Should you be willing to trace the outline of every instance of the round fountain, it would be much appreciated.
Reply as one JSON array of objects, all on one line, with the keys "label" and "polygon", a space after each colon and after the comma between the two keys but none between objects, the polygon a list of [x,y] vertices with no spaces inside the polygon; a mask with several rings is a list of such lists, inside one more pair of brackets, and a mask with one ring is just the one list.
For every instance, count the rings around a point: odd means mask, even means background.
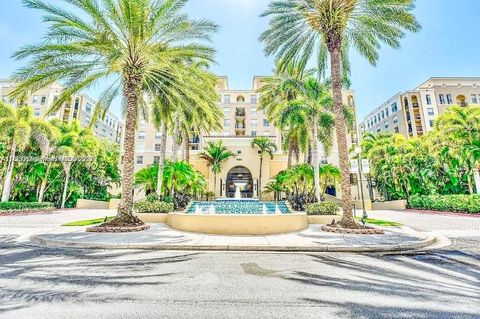
[{"label": "round fountain", "polygon": [[[256,200],[241,198],[232,198],[227,200],[223,199],[217,200],[213,202],[193,202],[185,212],[168,214],[167,223],[170,227],[180,230],[192,232],[225,235],[263,235],[293,232],[302,230],[308,227],[308,220],[305,213],[291,213],[286,202],[261,202]],[[241,191],[236,191],[237,195]],[[237,189],[240,189],[240,184]]]}]

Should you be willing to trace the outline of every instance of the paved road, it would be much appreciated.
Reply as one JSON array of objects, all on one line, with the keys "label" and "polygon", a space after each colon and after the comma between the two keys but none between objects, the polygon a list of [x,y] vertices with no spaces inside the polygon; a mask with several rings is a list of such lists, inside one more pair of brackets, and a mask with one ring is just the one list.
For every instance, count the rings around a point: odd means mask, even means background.
[{"label": "paved road", "polygon": [[[0,246],[0,318],[182,318],[437,318],[480,318],[480,236],[452,237],[454,246],[434,253],[398,256],[380,255],[324,254],[228,253],[140,251],[57,250],[26,246],[24,243],[5,240]],[[0,217],[0,235],[10,227],[2,226]]]}]

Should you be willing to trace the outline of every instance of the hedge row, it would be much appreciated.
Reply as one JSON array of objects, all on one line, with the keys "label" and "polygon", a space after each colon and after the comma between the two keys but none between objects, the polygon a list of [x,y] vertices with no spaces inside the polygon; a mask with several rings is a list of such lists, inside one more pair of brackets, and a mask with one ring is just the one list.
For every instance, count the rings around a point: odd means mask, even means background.
[{"label": "hedge row", "polygon": [[135,213],[168,213],[173,211],[174,209],[174,204],[161,201],[153,201],[146,199],[135,202],[133,208]]},{"label": "hedge row", "polygon": [[409,208],[416,209],[457,212],[472,213],[480,213],[480,195],[433,195],[427,196],[413,195],[408,201]]},{"label": "hedge row", "polygon": [[318,203],[308,204],[305,208],[307,215],[338,215],[339,211],[339,205],[335,203],[329,202],[320,202]]},{"label": "hedge row", "polygon": [[54,208],[54,204],[49,202],[41,202],[43,203],[35,202],[0,202],[0,211],[18,211],[33,210],[50,209]]}]

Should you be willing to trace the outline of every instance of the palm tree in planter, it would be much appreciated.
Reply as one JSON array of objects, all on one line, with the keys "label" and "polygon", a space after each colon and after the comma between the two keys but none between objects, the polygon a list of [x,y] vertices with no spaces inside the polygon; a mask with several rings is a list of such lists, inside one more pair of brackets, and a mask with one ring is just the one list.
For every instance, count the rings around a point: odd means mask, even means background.
[{"label": "palm tree in planter", "polygon": [[90,129],[81,128],[77,120],[73,122],[73,123],[61,126],[62,135],[57,145],[56,151],[56,155],[63,157],[63,161],[61,163],[63,167],[65,175],[65,179],[61,201],[61,208],[65,208],[65,204],[68,198],[67,194],[69,185],[71,169],[75,162],[70,160],[69,158],[73,158],[74,160],[81,157],[96,157],[98,152],[98,142]]},{"label": "palm tree in planter", "polygon": [[15,156],[17,151],[21,151],[28,147],[29,145],[30,138],[35,139],[37,136],[44,135],[48,138],[54,137],[54,128],[47,122],[34,118],[32,108],[28,106],[23,106],[18,108],[14,108],[0,100],[0,138],[6,142],[8,153],[8,160],[5,175],[1,199],[2,202],[9,201],[11,189],[13,170],[15,163]]},{"label": "palm tree in planter", "polygon": [[313,56],[319,57],[317,63],[320,75],[324,75],[329,57],[334,105],[335,121],[337,139],[341,173],[341,185],[343,205],[343,217],[339,225],[346,228],[358,228],[352,213],[349,159],[346,131],[342,100],[342,72],[344,78],[350,71],[348,56],[351,45],[373,65],[378,61],[380,45],[384,43],[394,48],[399,48],[401,38],[405,37],[405,30],[414,32],[420,29],[420,25],[412,14],[415,0],[392,0],[372,1],[350,0],[279,0],[271,2],[263,16],[271,16],[269,27],[259,38],[266,43],[265,52],[270,55],[275,54],[286,63],[298,57],[305,63]]},{"label": "palm tree in planter", "polygon": [[121,94],[124,101],[125,127],[124,142],[124,154],[121,202],[116,218],[100,226],[124,227],[145,225],[133,215],[133,192],[135,141],[135,128],[144,97],[154,97],[158,94],[164,94],[168,96],[181,96],[188,73],[183,62],[197,59],[209,63],[213,62],[214,51],[200,43],[209,39],[210,34],[218,28],[208,20],[194,21],[182,12],[186,0],[116,0],[76,1],[64,0],[74,11],[44,0],[23,0],[27,7],[44,11],[43,19],[48,25],[48,41],[43,42],[20,49],[14,56],[18,59],[29,58],[29,63],[14,75],[14,80],[20,82],[12,96],[18,96],[27,91],[36,91],[56,81],[64,82],[66,88],[61,92],[49,111],[56,112],[76,93],[99,83],[109,83],[95,107],[93,119],[104,116],[115,96]]},{"label": "palm tree in planter", "polygon": [[223,145],[222,140],[217,142],[209,142],[199,157],[207,162],[207,166],[211,167],[211,169],[214,175],[214,193],[216,193],[217,185],[217,174],[221,172],[223,164],[230,158],[235,155],[230,151]]},{"label": "palm tree in planter", "polygon": [[262,185],[261,187],[262,174],[264,155],[267,154],[269,155],[271,159],[273,159],[273,155],[277,150],[277,145],[273,142],[267,137],[255,137],[251,144],[252,147],[258,149],[258,151],[260,159],[259,174],[258,186],[260,201],[262,197]]}]

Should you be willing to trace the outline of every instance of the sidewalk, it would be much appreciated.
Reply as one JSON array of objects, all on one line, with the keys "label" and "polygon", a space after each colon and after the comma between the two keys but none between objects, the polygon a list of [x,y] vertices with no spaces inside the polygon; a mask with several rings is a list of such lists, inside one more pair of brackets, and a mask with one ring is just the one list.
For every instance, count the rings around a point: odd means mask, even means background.
[{"label": "sidewalk", "polygon": [[385,235],[350,235],[322,232],[319,225],[313,225],[308,229],[300,232],[287,234],[262,236],[224,236],[188,233],[174,230],[163,224],[155,224],[147,231],[135,233],[86,233],[83,227],[60,227],[49,233],[40,235],[34,235],[31,239],[33,243],[44,246],[68,248],[115,249],[189,250],[230,251],[260,251],[309,252],[382,252],[391,251],[395,252],[419,249],[433,245],[439,240],[437,236],[431,233],[416,232],[407,227],[393,227],[385,228]]}]

